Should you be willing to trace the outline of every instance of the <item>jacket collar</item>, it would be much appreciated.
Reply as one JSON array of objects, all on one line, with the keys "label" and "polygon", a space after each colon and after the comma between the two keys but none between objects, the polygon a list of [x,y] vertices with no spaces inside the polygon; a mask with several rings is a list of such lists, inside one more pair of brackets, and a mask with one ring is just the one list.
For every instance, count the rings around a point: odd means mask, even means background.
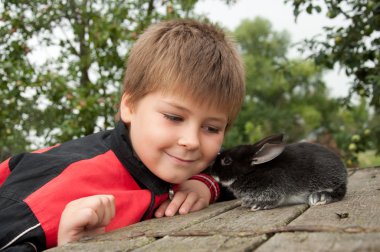
[{"label": "jacket collar", "polygon": [[170,185],[168,182],[162,180],[153,174],[140,160],[136,158],[129,137],[128,129],[123,122],[119,121],[114,129],[111,134],[111,148],[119,160],[123,165],[130,173],[141,187],[153,191],[156,195],[160,195],[168,192]]}]

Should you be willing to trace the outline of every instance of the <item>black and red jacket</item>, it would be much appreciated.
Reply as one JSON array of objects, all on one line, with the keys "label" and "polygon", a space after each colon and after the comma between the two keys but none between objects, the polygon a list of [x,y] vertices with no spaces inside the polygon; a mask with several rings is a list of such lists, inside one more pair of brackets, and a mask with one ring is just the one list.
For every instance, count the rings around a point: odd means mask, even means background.
[{"label": "black and red jacket", "polygon": [[[73,200],[91,195],[104,194],[111,194],[115,196],[116,210],[116,216],[106,228],[106,231],[117,229],[152,217],[154,210],[164,201],[168,198],[168,192],[171,185],[155,176],[139,160],[134,157],[127,130],[123,123],[118,123],[114,130],[104,131],[52,147],[31,153],[24,153],[13,157],[0,164],[0,249],[18,249],[43,250],[57,245],[57,236],[60,217],[63,210],[67,203]],[[210,177],[202,175],[196,178],[206,183],[209,187],[214,200],[218,196],[219,190],[218,184]]]}]

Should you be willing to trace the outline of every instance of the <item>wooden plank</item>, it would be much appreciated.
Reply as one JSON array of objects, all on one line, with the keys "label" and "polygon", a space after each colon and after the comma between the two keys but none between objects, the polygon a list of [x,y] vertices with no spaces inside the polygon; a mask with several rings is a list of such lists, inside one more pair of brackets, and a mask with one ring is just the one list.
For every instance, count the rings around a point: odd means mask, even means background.
[{"label": "wooden plank", "polygon": [[325,252],[347,252],[362,251],[371,252],[380,251],[380,233],[355,234],[337,233],[333,234],[329,233],[283,233],[277,235],[266,243],[259,247],[255,252],[270,252],[274,251],[279,252],[302,251]]},{"label": "wooden plank", "polygon": [[317,206],[309,208],[305,213],[290,224],[291,225],[328,225],[336,227],[340,227],[359,226],[363,228],[380,228],[380,169],[365,169],[356,171],[353,175],[349,177],[347,196],[341,201],[330,204]]},{"label": "wooden plank", "polygon": [[[306,212],[286,227],[295,230],[308,229],[308,232],[285,233],[277,234],[256,250],[261,252],[270,251],[380,251],[380,169],[364,169],[362,170],[357,170],[353,175],[349,177],[348,192],[345,198],[339,202],[309,208]],[[350,232],[355,232],[355,234],[349,233]]]},{"label": "wooden plank", "polygon": [[129,251],[141,247],[150,243],[154,242],[156,239],[152,237],[140,237],[131,239],[126,238],[125,240],[117,240],[117,239],[97,241],[92,240],[91,242],[77,242],[54,248],[45,251],[57,251],[64,252],[79,251],[86,252],[84,251],[93,252],[116,251]]},{"label": "wooden plank", "polygon": [[352,174],[349,178],[348,189],[348,193],[355,195],[358,194],[363,194],[363,193],[372,195],[377,194],[377,196],[380,189],[380,167],[376,168],[360,169],[356,169],[348,172]]},{"label": "wooden plank", "polygon": [[153,251],[157,252],[178,251],[192,251],[196,252],[209,251],[227,251],[231,252],[236,251],[245,251],[253,249],[262,243],[262,241],[266,237],[248,237],[240,238],[230,237],[222,235],[213,235],[215,236],[197,237],[170,237],[168,236],[161,239],[144,247],[142,247],[134,251],[138,252],[141,251]]},{"label": "wooden plank", "polygon": [[247,208],[239,207],[212,218],[204,221],[196,225],[193,225],[183,231],[199,231],[206,232],[208,231],[225,233],[227,234],[233,232],[259,232],[268,228],[279,227],[286,225],[303,213],[308,207],[307,205],[296,205],[261,211],[251,211]]},{"label": "wooden plank", "polygon": [[[100,251],[103,249],[107,250],[108,246],[113,242],[118,242],[117,246],[121,245],[121,248],[130,250],[145,245],[145,241],[149,243],[155,240],[154,236],[160,236],[157,232],[175,232],[218,215],[236,207],[240,206],[240,202],[237,200],[232,201],[223,202],[210,205],[209,207],[203,210],[185,215],[178,215],[173,217],[169,217],[149,220],[137,223],[115,231],[82,240],[81,241],[50,249],[49,251],[83,251],[85,247],[98,248],[100,249],[96,251]],[[144,236],[148,236],[142,240],[140,239]]]},{"label": "wooden plank", "polygon": [[207,208],[201,211],[196,212],[185,215],[178,215],[171,217],[153,219],[137,223],[127,227],[118,230],[113,232],[96,237],[97,241],[103,240],[118,239],[116,240],[122,239],[126,237],[132,237],[146,235],[160,236],[158,233],[159,231],[167,233],[173,232],[181,230],[198,223],[219,215],[229,210],[241,206],[238,200],[233,201],[223,202],[211,205]]},{"label": "wooden plank", "polygon": [[306,205],[298,205],[296,206],[284,207],[275,209],[255,212],[251,211],[247,208],[239,207],[189,227],[179,232],[172,234],[173,236],[180,235],[184,237],[166,237],[144,247],[140,250],[155,251],[238,251],[251,250],[257,247],[266,240],[268,236],[259,233],[274,227],[281,227],[286,225],[305,211],[309,207]]}]

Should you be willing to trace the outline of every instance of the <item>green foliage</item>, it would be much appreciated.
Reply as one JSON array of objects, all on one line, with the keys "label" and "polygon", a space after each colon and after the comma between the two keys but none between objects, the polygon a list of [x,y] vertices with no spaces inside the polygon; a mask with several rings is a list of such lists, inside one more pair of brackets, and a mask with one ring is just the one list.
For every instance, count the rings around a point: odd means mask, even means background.
[{"label": "green foliage", "polygon": [[[102,0],[88,1],[84,0],[76,1],[71,0],[65,1],[39,0],[34,1],[6,0],[0,2],[0,101],[0,160],[29,148],[34,148],[65,141],[111,127],[114,123],[123,75],[125,62],[129,50],[139,34],[151,23],[164,19],[188,16],[197,1],[193,0],[149,1],[106,1]],[[31,142],[40,139],[41,143]]]},{"label": "green foliage", "polygon": [[332,126],[332,132],[337,143],[341,150],[341,151],[344,156],[348,166],[359,166],[358,158],[360,153],[367,150],[371,150],[375,149],[375,142],[372,137],[372,133],[370,127],[370,115],[368,111],[368,103],[366,99],[362,98],[360,101],[359,105],[349,109],[344,106],[340,107],[339,111],[337,115],[337,119]]},{"label": "green foliage", "polygon": [[226,142],[227,146],[239,143],[251,143],[266,135],[282,132],[286,134],[290,141],[296,141],[307,137],[313,131],[322,127],[328,127],[339,107],[336,100],[329,98],[325,84],[322,80],[322,70],[311,61],[299,60],[295,59],[291,60],[287,59],[286,55],[290,45],[289,35],[285,32],[279,32],[273,31],[270,22],[260,17],[253,20],[244,20],[234,33],[239,44],[245,61],[247,78],[247,95],[244,106],[232,131]]},{"label": "green foliage", "polygon": [[365,151],[367,152],[360,153],[358,158],[359,162],[359,167],[378,167],[380,164],[380,156],[376,156],[376,155],[375,151]]},{"label": "green foliage", "polygon": [[337,64],[341,66],[345,71],[347,75],[352,77],[351,90],[349,94],[345,99],[345,104],[349,106],[354,94],[369,99],[370,105],[374,111],[374,119],[370,122],[371,132],[371,138],[375,140],[377,150],[380,151],[379,123],[378,116],[380,109],[380,33],[380,0],[349,0],[345,1],[337,0],[326,0],[322,1],[310,0],[285,0],[285,2],[290,2],[293,6],[295,18],[304,12],[311,14],[315,12],[320,13],[324,12],[327,17],[331,19],[340,19],[345,21],[345,25],[324,28],[325,35],[313,38],[305,41],[306,48],[312,51],[311,57],[318,64],[330,68]]},{"label": "green foliage", "polygon": [[[312,140],[328,146],[340,154],[346,161],[348,166],[357,166],[358,154],[363,150],[373,147],[373,141],[370,141],[369,133],[370,117],[367,100],[362,97],[360,105],[342,106],[340,100],[329,97],[326,85],[322,79],[323,73],[323,68],[316,65],[312,60],[294,59],[288,59],[286,55],[290,45],[290,40],[287,32],[278,32],[273,30],[268,20],[257,18],[253,20],[244,20],[234,32],[245,61],[247,78],[247,94],[243,108],[236,123],[227,137],[226,146],[231,146],[244,143],[251,143],[268,135],[281,132],[286,135],[289,142],[305,139]],[[356,134],[360,136],[360,141],[357,140]]]}]

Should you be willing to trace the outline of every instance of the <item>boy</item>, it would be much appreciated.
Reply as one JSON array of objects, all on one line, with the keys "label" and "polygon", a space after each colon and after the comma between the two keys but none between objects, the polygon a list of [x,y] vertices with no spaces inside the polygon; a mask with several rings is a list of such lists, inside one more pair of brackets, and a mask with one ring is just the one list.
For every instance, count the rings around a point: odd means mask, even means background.
[{"label": "boy", "polygon": [[206,175],[199,175],[213,160],[221,147],[226,132],[238,114],[244,97],[244,73],[241,60],[231,41],[218,28],[191,20],[174,20],[153,25],[138,39],[130,53],[125,78],[119,113],[120,120],[115,129],[98,133],[37,152],[18,155],[0,164],[0,249],[16,248],[40,250],[80,239],[84,236],[120,228],[153,217],[172,216],[176,213],[183,214],[202,209],[217,199],[218,184]]}]

